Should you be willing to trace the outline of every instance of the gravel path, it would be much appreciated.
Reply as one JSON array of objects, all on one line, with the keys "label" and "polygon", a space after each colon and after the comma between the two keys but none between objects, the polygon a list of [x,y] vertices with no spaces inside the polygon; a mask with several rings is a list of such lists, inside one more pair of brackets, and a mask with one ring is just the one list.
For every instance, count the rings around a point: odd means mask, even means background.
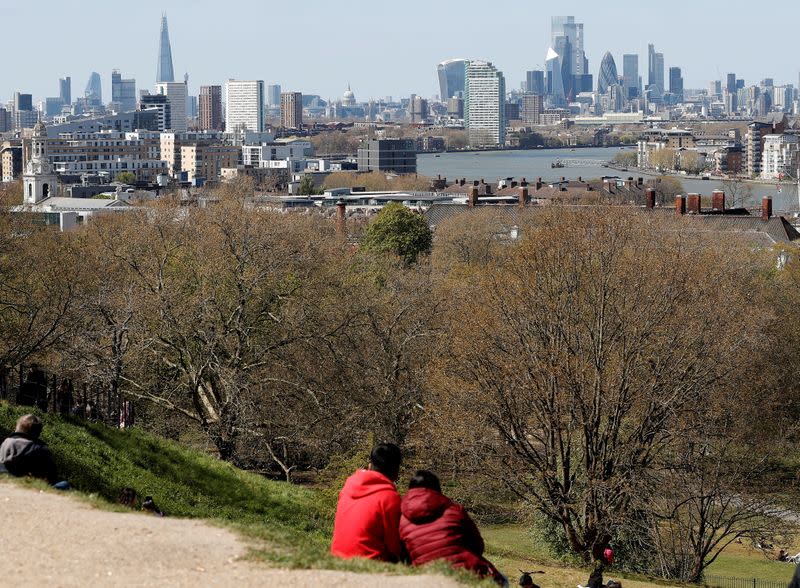
[{"label": "gravel path", "polygon": [[199,587],[210,586],[263,587],[267,586],[308,587],[330,586],[399,588],[412,587],[456,588],[455,582],[440,576],[383,576],[319,570],[294,571],[274,569],[238,559],[247,552],[244,543],[232,533],[197,521],[154,517],[137,513],[118,513],[101,511],[68,496],[27,489],[8,482],[0,482],[0,584],[10,586],[82,587],[89,586],[118,586],[133,587],[158,586]]}]

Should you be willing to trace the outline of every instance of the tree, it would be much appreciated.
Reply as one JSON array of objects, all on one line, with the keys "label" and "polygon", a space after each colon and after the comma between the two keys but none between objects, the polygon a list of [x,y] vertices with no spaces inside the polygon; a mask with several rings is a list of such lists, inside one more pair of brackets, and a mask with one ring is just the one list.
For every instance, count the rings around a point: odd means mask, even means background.
[{"label": "tree", "polygon": [[603,210],[568,210],[555,206],[536,215],[536,225],[522,223],[520,242],[507,244],[507,255],[450,287],[447,321],[460,327],[451,333],[449,350],[440,354],[432,381],[437,396],[430,433],[444,454],[459,454],[479,471],[505,482],[509,488],[559,528],[571,550],[588,560],[602,552],[638,499],[657,491],[652,479],[660,458],[668,451],[684,420],[722,386],[735,385],[743,370],[739,361],[751,347],[761,316],[746,300],[752,272],[734,248],[707,240],[674,219],[657,219],[614,207]]},{"label": "tree", "polygon": [[658,176],[655,180],[648,182],[649,186],[655,189],[658,202],[665,205],[674,203],[675,197],[684,193],[684,188],[682,183],[678,178],[671,176]]},{"label": "tree", "polygon": [[634,151],[623,151],[616,154],[614,158],[614,162],[619,166],[624,167],[635,167],[637,164],[637,153]]},{"label": "tree", "polygon": [[733,208],[742,207],[752,203],[753,199],[753,189],[751,183],[735,178],[724,178],[721,187],[726,196],[726,206]]},{"label": "tree", "polygon": [[131,185],[136,182],[136,176],[133,172],[127,171],[123,171],[118,173],[115,177],[115,181],[119,183]]},{"label": "tree", "polygon": [[367,228],[366,234],[361,246],[366,250],[381,253],[391,253],[397,256],[407,264],[415,263],[419,256],[430,251],[432,240],[432,234],[424,218],[420,215],[410,210],[400,203],[390,203],[383,208]]},{"label": "tree", "polygon": [[658,149],[651,152],[649,156],[649,161],[650,167],[654,168],[660,172],[672,170],[676,168],[676,150],[664,148],[665,149]]},{"label": "tree", "polygon": [[315,186],[312,178],[308,175],[304,175],[299,185],[298,190],[298,195],[316,195],[321,193]]}]

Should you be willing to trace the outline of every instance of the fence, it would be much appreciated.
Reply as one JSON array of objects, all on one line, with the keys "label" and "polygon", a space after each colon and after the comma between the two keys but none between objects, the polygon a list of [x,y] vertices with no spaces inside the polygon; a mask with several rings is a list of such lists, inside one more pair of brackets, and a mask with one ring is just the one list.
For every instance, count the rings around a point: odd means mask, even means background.
[{"label": "fence", "polygon": [[756,578],[741,578],[717,576],[705,576],[704,582],[705,586],[712,588],[786,588],[794,568],[787,565],[787,581],[764,580]]}]

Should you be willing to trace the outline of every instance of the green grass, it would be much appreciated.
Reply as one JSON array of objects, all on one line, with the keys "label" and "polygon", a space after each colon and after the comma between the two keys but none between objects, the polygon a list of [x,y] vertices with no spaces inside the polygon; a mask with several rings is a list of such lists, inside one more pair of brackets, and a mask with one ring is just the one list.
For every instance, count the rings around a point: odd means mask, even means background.
[{"label": "green grass", "polygon": [[[123,487],[132,487],[142,497],[152,495],[156,503],[168,516],[205,519],[213,523],[232,527],[252,541],[251,557],[275,565],[292,568],[319,568],[369,572],[414,573],[410,568],[360,560],[346,561],[331,557],[328,552],[336,494],[277,482],[240,470],[219,460],[135,429],[115,430],[102,425],[63,419],[50,415],[41,415],[45,423],[42,437],[53,453],[62,477],[68,480],[78,492],[100,507],[111,509]],[[16,419],[28,410],[0,403],[0,439],[13,431]]]},{"label": "green grass", "polygon": [[720,555],[718,559],[708,568],[707,575],[743,578],[755,578],[763,580],[784,581],[788,584],[796,567],[789,564],[768,559],[759,551],[741,546],[733,545]]}]

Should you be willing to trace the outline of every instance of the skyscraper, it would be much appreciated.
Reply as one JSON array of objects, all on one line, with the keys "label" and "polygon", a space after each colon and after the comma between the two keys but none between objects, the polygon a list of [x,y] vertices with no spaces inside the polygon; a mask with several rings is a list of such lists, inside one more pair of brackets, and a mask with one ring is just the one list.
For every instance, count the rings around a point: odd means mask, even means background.
[{"label": "skyscraper", "polygon": [[67,77],[59,79],[59,97],[63,105],[68,105],[72,103],[71,96],[71,79],[68,75]]},{"label": "skyscraper", "polygon": [[136,92],[136,83],[135,79],[123,79],[119,70],[112,70],[112,99],[111,108],[119,112],[127,112],[135,110],[137,101]]},{"label": "skyscraper", "polygon": [[560,107],[566,105],[566,100],[562,72],[562,58],[551,46],[547,53],[545,63],[547,75],[546,84],[547,95],[552,106]]},{"label": "skyscraper", "polygon": [[726,88],[729,93],[733,93],[736,92],[736,73],[728,73],[726,77]]},{"label": "skyscraper", "polygon": [[545,93],[545,86],[544,71],[539,70],[526,71],[526,92],[533,94],[544,95]]},{"label": "skyscraper", "polygon": [[274,107],[280,106],[281,102],[281,85],[277,84],[272,84],[267,86],[267,102],[269,106]]},{"label": "skyscraper", "polygon": [[638,56],[637,54],[623,54],[623,85],[625,89],[626,96],[625,97],[629,99],[636,97],[639,93],[639,79]]},{"label": "skyscraper", "polygon": [[660,101],[665,89],[664,80],[664,59],[663,54],[655,51],[653,44],[648,44],[648,88],[650,91],[649,99],[653,101]]},{"label": "skyscraper", "polygon": [[162,82],[156,84],[155,89],[156,94],[160,94],[166,96],[169,103],[170,109],[171,125],[168,129],[177,132],[183,132],[187,131],[187,114],[188,92],[187,84],[184,82]]},{"label": "skyscraper", "polygon": [[676,103],[683,102],[684,96],[684,89],[681,68],[677,67],[671,67],[669,70],[669,91]]},{"label": "skyscraper", "polygon": [[616,65],[612,55],[610,52],[606,52],[602,59],[598,79],[597,92],[604,95],[609,89],[612,86],[619,85],[618,77]]},{"label": "skyscraper", "polygon": [[168,82],[174,82],[174,74],[171,48],[168,29],[167,18],[164,13],[161,20],[161,27],[159,47],[159,52],[156,81],[157,83]]},{"label": "skyscraper", "polygon": [[227,132],[236,132],[242,130],[257,132],[263,131],[264,123],[264,82],[260,80],[252,81],[228,80],[226,84],[226,89],[225,127]]},{"label": "skyscraper", "polygon": [[14,111],[33,111],[32,94],[16,92],[14,94]]},{"label": "skyscraper", "polygon": [[100,75],[96,72],[92,72],[87,83],[84,94],[84,97],[88,106],[102,106],[102,84]]},{"label": "skyscraper", "polygon": [[438,64],[437,70],[440,88],[440,100],[445,101],[453,97],[463,97],[465,82],[465,68],[469,61],[464,59],[449,59]]},{"label": "skyscraper", "polygon": [[281,95],[281,126],[288,129],[297,129],[301,128],[303,123],[302,118],[303,111],[302,98],[302,93],[298,92],[283,92]]},{"label": "skyscraper", "polygon": [[495,145],[505,145],[505,82],[503,74],[492,63],[484,61],[469,61],[465,69],[464,107],[465,126],[468,132],[470,146]]},{"label": "skyscraper", "polygon": [[[588,72],[588,62],[584,50],[583,24],[575,22],[574,16],[558,16],[551,19],[551,48],[557,56],[558,64],[561,69],[560,75],[562,82],[564,96],[567,101],[571,101],[577,93],[592,90],[591,76]],[[554,95],[558,96],[558,88],[552,89],[552,82],[547,82]],[[551,64],[551,69],[556,65]],[[548,52],[548,60],[551,53]]]},{"label": "skyscraper", "polygon": [[[140,99],[139,110],[145,112],[156,113],[154,117],[148,117],[140,116],[139,128],[155,131],[165,131],[172,128],[170,105],[166,96],[158,94],[148,94],[142,94]],[[148,120],[153,124],[143,124],[143,120]]]},{"label": "skyscraper", "polygon": [[199,97],[199,118],[200,128],[204,130],[214,130],[219,131],[223,130],[222,109],[222,95],[221,86],[216,85],[210,86],[201,86]]}]

